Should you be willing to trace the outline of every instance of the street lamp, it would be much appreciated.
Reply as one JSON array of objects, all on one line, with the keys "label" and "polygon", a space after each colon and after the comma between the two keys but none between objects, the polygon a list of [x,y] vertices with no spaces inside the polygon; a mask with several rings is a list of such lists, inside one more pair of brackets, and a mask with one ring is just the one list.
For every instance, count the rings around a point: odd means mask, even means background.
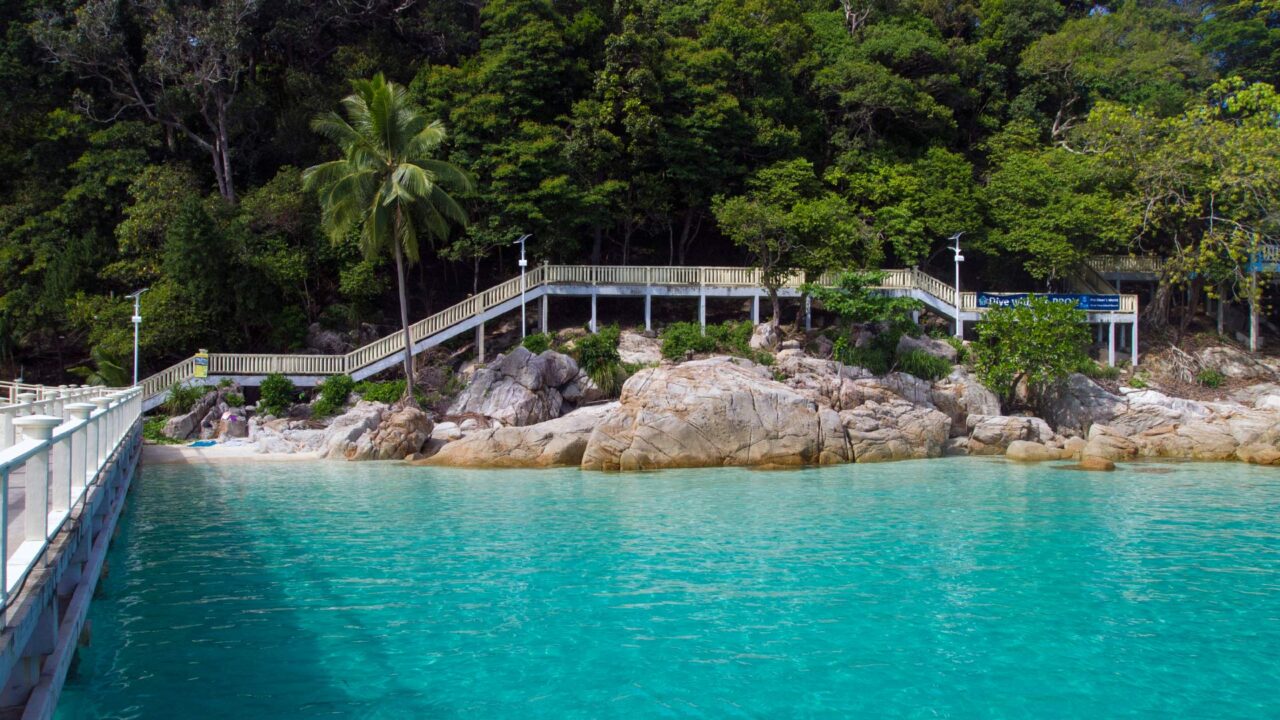
[{"label": "street lamp", "polygon": [[149,290],[149,288],[143,288],[125,297],[134,299],[134,310],[132,318],[132,322],[134,327],[134,351],[133,374],[133,385],[137,385],[139,373],[139,335],[142,318],[140,312],[140,299],[141,295]]},{"label": "street lamp", "polygon": [[527,326],[526,317],[525,292],[526,292],[525,275],[527,265],[527,261],[525,253],[525,243],[527,239],[531,238],[531,234],[526,233],[519,238],[515,243],[520,245],[521,252],[519,263],[520,270],[521,300],[521,332],[522,340],[525,336]]},{"label": "street lamp", "polygon": [[957,233],[949,238],[955,244],[949,249],[953,250],[955,263],[955,298],[954,298],[956,330],[955,335],[958,338],[963,339],[963,322],[961,316],[960,265],[965,259],[961,252],[959,241],[964,231]]}]

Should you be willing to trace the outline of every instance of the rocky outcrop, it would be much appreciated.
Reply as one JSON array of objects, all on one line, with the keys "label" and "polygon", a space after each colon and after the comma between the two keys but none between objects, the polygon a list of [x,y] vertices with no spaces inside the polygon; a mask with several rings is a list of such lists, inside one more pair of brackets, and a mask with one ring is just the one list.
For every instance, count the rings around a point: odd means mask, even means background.
[{"label": "rocky outcrop", "polygon": [[659,364],[662,360],[660,341],[655,338],[647,337],[642,334],[630,331],[623,331],[619,338],[618,351],[620,360],[624,363],[647,366]]},{"label": "rocky outcrop", "polygon": [[393,409],[387,413],[375,429],[362,435],[356,442],[354,448],[347,449],[346,456],[348,460],[398,460],[420,452],[431,438],[434,423],[422,410],[414,406],[406,406]]},{"label": "rocky outcrop", "polygon": [[952,436],[966,435],[969,415],[997,416],[1002,413],[998,397],[967,370],[958,366],[948,377],[934,383],[931,392],[930,398],[934,406],[952,419]]},{"label": "rocky outcrop", "polygon": [[919,351],[942,359],[954,364],[958,357],[958,350],[948,342],[926,336],[915,338],[904,333],[900,338],[896,349],[899,354],[914,351]]},{"label": "rocky outcrop", "polygon": [[849,461],[850,453],[839,415],[772,378],[766,369],[746,361],[724,358],[713,358],[641,371],[625,382],[618,407],[601,420],[589,437],[580,467],[598,470],[636,470],[683,467],[736,466],[791,466],[829,464]]},{"label": "rocky outcrop", "polygon": [[449,409],[448,415],[479,414],[496,420],[505,425],[525,426],[560,417],[564,399],[560,389],[579,376],[578,366],[569,356],[549,350],[537,355],[521,346],[504,355],[500,355],[486,366],[477,370],[469,385],[456,399]]},{"label": "rocky outcrop", "polygon": [[773,351],[778,349],[782,341],[782,337],[778,328],[771,323],[767,322],[756,325],[748,342],[749,347],[754,350],[761,351]]},{"label": "rocky outcrop", "polygon": [[334,459],[344,459],[354,452],[359,439],[366,434],[377,429],[389,407],[383,403],[361,400],[341,415],[335,417],[323,431],[318,449],[322,457]]},{"label": "rocky outcrop", "polygon": [[846,430],[853,460],[857,462],[870,462],[941,457],[950,433],[951,419],[945,414],[934,409],[918,406],[904,400],[885,402],[869,401],[854,409],[840,413],[840,418]]},{"label": "rocky outcrop", "polygon": [[1066,450],[1049,446],[1042,443],[1022,440],[1017,440],[1010,443],[1004,455],[1011,460],[1022,462],[1040,462],[1067,459],[1072,455]]},{"label": "rocky outcrop", "polygon": [[1084,375],[1073,373],[1046,393],[1044,404],[1044,419],[1061,432],[1070,432],[1084,435],[1094,423],[1106,424],[1125,409],[1126,401],[1122,397],[1112,394]]},{"label": "rocky outcrop", "polygon": [[554,420],[524,427],[501,427],[476,431],[462,438],[444,444],[435,455],[413,464],[459,467],[489,467],[493,468],[577,466],[581,464],[588,440],[596,425],[617,407],[617,402],[576,410]]},{"label": "rocky outcrop", "polygon": [[1275,362],[1264,359],[1232,346],[1223,345],[1206,348],[1196,354],[1196,359],[1203,367],[1215,369],[1226,377],[1236,379],[1274,379],[1280,371]]},{"label": "rocky outcrop", "polygon": [[1055,436],[1049,425],[1039,418],[1022,416],[1004,416],[970,415],[967,420],[969,431],[969,453],[975,455],[1001,455],[1014,441],[1028,441],[1047,444]]},{"label": "rocky outcrop", "polygon": [[226,400],[227,396],[233,393],[238,394],[242,392],[239,385],[233,383],[209,391],[195,403],[188,412],[168,418],[165,425],[164,434],[172,439],[183,440],[196,436],[205,439],[217,437],[220,422],[224,414],[231,410]]}]

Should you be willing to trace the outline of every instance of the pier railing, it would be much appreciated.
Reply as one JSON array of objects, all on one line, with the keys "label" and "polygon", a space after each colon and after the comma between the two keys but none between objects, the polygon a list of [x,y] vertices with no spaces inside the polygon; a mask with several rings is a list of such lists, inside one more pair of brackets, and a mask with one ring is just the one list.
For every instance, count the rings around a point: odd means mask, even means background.
[{"label": "pier railing", "polygon": [[0,384],[0,397],[6,390],[19,401],[0,405],[0,418],[6,433],[0,437],[0,536],[0,607],[7,608],[34,568],[42,563],[50,542],[81,507],[115,453],[130,438],[142,412],[143,388],[115,389],[98,387],[80,388],[54,388]]},{"label": "pier railing", "polygon": [[[763,287],[764,275],[759,268],[746,267],[632,266],[542,265],[527,272],[523,278],[515,277],[412,324],[409,329],[412,342],[420,343],[518,299],[523,289],[528,299],[534,299],[534,291],[550,285],[619,286],[664,286],[738,288]],[[397,331],[343,355],[210,354],[208,374],[249,376],[276,373],[298,376],[324,376],[354,373],[403,351],[403,336]],[[929,295],[945,306],[956,307],[956,292],[953,286],[917,269],[884,269],[885,277],[877,289],[915,291]],[[144,380],[142,384],[144,397],[153,398],[166,392],[174,384],[193,378],[194,358],[189,358]],[[987,309],[979,306],[976,293],[961,292],[960,312],[981,313]],[[1120,314],[1132,314],[1137,312],[1137,296],[1121,295]],[[794,291],[805,282],[805,275],[798,273],[785,279],[781,286]],[[815,283],[829,285],[834,283],[838,273],[828,272],[812,277]]]}]

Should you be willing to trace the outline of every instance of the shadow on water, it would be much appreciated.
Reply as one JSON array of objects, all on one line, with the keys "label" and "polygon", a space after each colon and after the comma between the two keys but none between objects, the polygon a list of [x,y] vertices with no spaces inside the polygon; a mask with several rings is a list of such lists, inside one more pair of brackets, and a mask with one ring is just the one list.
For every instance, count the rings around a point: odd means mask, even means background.
[{"label": "shadow on water", "polygon": [[270,528],[285,529],[288,519],[273,517],[263,488],[255,486],[245,467],[201,468],[162,466],[144,469],[135,484],[108,558],[109,573],[101,580],[90,613],[92,643],[79,651],[55,716],[59,720],[111,718],[210,718],[279,716],[282,698],[293,699],[289,717],[360,717],[344,710],[353,704],[343,678],[328,674],[317,627],[307,619],[307,609],[293,603],[300,559],[285,536],[270,537]]}]

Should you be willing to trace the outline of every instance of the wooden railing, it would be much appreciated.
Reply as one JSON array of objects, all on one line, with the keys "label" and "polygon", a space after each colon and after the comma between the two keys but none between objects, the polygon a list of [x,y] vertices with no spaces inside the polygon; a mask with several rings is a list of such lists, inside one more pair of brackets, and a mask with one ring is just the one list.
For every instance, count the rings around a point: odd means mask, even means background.
[{"label": "wooden railing", "polygon": [[1087,265],[1098,272],[1149,274],[1159,275],[1165,261],[1158,256],[1146,255],[1102,255],[1089,257],[1086,261]]},{"label": "wooden railing", "polygon": [[[623,285],[713,287],[761,287],[763,275],[760,269],[747,267],[597,266],[566,265],[543,265],[525,274],[523,286],[519,277],[508,280],[411,325],[410,332],[413,343],[419,343],[518,298],[523,287],[526,293],[544,285]],[[276,373],[290,375],[323,376],[355,372],[403,351],[403,335],[398,331],[343,355],[215,354],[209,356],[209,375],[261,375]],[[913,268],[883,270],[885,278],[877,287],[881,289],[915,290],[927,293],[946,305],[955,306],[955,287]],[[150,398],[165,392],[174,384],[187,381],[193,376],[194,358],[189,358],[143,381],[143,397]],[[965,312],[984,312],[977,306],[977,293],[961,293],[961,309]],[[1123,295],[1120,313],[1136,313],[1137,296]],[[804,274],[797,273],[783,281],[784,288],[797,289],[804,283]],[[828,272],[816,277],[816,284],[833,285],[839,273]]]}]

